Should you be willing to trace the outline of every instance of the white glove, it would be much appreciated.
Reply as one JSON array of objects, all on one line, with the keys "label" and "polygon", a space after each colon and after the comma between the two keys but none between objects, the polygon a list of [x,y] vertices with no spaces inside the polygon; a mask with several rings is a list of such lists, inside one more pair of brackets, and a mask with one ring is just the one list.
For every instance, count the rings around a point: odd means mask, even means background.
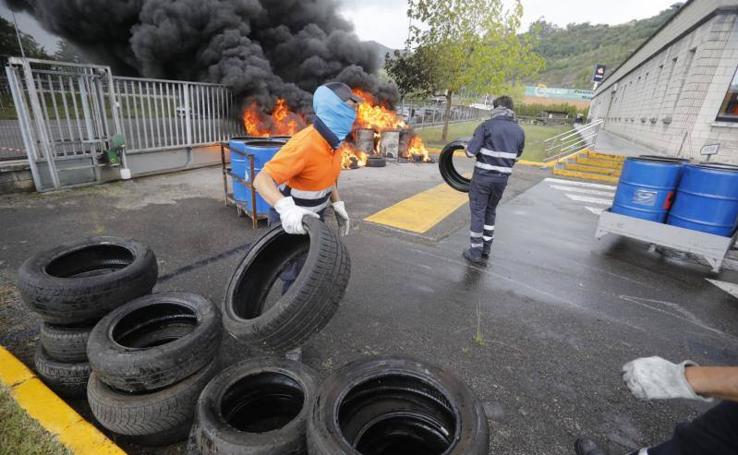
[{"label": "white glove", "polygon": [[320,218],[318,214],[306,209],[296,206],[292,197],[286,197],[279,200],[274,206],[275,210],[279,213],[284,231],[289,234],[301,234],[303,235],[307,233],[304,228],[302,222],[304,216],[311,216],[316,218]]},{"label": "white glove", "polygon": [[698,365],[694,362],[686,361],[676,365],[660,357],[638,358],[628,363],[623,366],[623,378],[627,386],[636,397],[643,400],[683,398],[697,400],[711,401],[711,399],[697,395],[685,377],[685,367]]},{"label": "white glove", "polygon": [[348,235],[350,231],[350,219],[345,207],[345,203],[343,201],[339,201],[332,204],[339,228],[339,231],[342,236]]}]

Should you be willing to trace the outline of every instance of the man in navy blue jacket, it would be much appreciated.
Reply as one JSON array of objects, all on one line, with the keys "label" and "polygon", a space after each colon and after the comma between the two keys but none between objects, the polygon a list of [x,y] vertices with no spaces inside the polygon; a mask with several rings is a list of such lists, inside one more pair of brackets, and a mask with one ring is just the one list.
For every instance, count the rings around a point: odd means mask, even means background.
[{"label": "man in navy blue jacket", "polygon": [[518,124],[513,108],[513,101],[508,95],[495,99],[491,118],[478,127],[467,147],[467,155],[477,158],[469,192],[471,216],[470,248],[463,252],[463,256],[472,264],[485,264],[489,257],[494,236],[496,213],[496,209],[505,189],[514,164],[520,157],[525,147],[525,135],[523,130]]}]

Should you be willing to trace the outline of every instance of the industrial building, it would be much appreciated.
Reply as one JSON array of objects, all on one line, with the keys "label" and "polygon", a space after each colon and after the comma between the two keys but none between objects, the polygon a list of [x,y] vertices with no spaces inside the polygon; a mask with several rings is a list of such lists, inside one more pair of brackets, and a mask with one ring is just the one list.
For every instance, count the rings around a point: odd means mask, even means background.
[{"label": "industrial building", "polygon": [[706,147],[705,152],[719,150],[710,160],[738,164],[738,0],[690,0],[665,24],[621,65],[609,74],[596,90],[590,112],[590,120],[604,120],[604,130],[652,149],[657,153],[695,159],[707,159],[702,153],[704,147],[714,145],[720,147]]}]

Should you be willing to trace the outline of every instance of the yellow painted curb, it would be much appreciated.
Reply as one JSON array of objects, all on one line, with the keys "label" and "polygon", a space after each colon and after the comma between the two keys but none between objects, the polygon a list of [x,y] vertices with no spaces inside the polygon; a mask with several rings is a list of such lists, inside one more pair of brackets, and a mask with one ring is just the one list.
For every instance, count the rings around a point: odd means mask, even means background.
[{"label": "yellow painted curb", "polygon": [[605,168],[597,166],[591,166],[582,164],[574,163],[566,163],[564,168],[567,170],[582,172],[586,172],[590,173],[607,175],[614,176],[619,176],[621,172],[620,169]]},{"label": "yellow painted curb", "polygon": [[563,163],[572,158],[588,152],[589,151],[585,149],[585,150],[574,152],[561,158],[556,159],[547,161],[544,161],[544,167],[549,168],[553,168],[557,165]]},{"label": "yellow painted curb", "polygon": [[554,175],[569,177],[577,179],[597,181],[616,184],[620,181],[618,177],[587,173],[583,172],[566,170],[567,169],[554,169],[553,172]]},{"label": "yellow painted curb", "polygon": [[468,202],[468,195],[457,191],[445,184],[442,184],[417,194],[394,205],[367,217],[365,221],[416,233],[425,233],[431,229],[456,210]]},{"label": "yellow painted curb", "polygon": [[0,382],[10,389],[11,395],[23,410],[47,431],[55,436],[65,446],[74,453],[78,455],[125,455],[124,451],[97,429],[83,418],[47,387],[21,362],[5,348],[0,345]]},{"label": "yellow painted curb", "polygon": [[520,160],[516,162],[518,163],[516,164],[527,166],[541,167],[542,168],[550,167],[547,163],[543,162],[532,161],[526,160]]},{"label": "yellow painted curb", "polygon": [[622,163],[611,160],[607,160],[593,159],[582,156],[576,156],[576,163],[589,166],[604,168],[609,169],[614,169],[618,170],[622,168]]},{"label": "yellow painted curb", "polygon": [[588,155],[589,158],[604,160],[608,160],[617,161],[623,162],[626,157],[622,155],[608,154],[598,152],[590,151]]}]

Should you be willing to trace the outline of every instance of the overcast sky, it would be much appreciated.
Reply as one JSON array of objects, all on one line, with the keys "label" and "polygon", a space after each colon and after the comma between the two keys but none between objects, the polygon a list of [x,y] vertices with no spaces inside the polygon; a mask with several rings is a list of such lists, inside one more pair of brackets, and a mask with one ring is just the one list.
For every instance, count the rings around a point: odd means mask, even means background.
[{"label": "overcast sky", "polygon": [[[524,25],[526,29],[529,24],[542,17],[548,21],[560,25],[583,22],[617,24],[653,16],[677,2],[677,0],[625,0],[609,1],[587,0],[522,0],[524,8]],[[373,40],[393,48],[402,48],[407,37],[408,21],[406,16],[407,0],[338,0],[342,5],[341,13],[353,22],[360,37],[365,40]]]},{"label": "overcast sky", "polygon": [[[541,17],[545,17],[550,22],[560,25],[583,22],[617,24],[653,16],[677,1],[675,0],[621,0],[613,1],[581,0],[523,0],[525,11],[525,26]],[[407,37],[408,21],[406,15],[406,0],[337,0],[341,5],[341,13],[355,24],[356,31],[362,40],[374,40],[392,48],[402,48]],[[52,54],[56,49],[56,38],[43,30],[32,17],[24,13],[17,13],[20,30],[33,36]],[[0,0],[0,15],[12,21],[11,14],[5,4],[4,0]]]}]

